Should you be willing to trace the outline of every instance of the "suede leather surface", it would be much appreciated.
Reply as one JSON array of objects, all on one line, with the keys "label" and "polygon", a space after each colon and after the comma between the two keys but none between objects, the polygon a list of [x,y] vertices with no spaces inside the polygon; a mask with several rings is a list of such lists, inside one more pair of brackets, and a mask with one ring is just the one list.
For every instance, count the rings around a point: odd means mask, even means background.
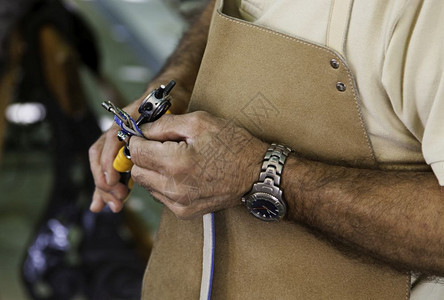
[{"label": "suede leather surface", "polygon": [[[204,110],[221,117],[227,118],[246,128],[255,135],[269,142],[285,143],[300,153],[312,159],[361,167],[377,167],[359,110],[359,102],[352,75],[343,59],[333,51],[225,16],[219,11],[214,14],[209,39],[193,95],[189,111]],[[267,223],[251,217],[242,206],[215,213],[216,233],[215,263],[212,299],[407,299],[409,294],[409,277],[379,263],[367,263],[349,257],[328,243],[316,237],[302,226],[291,222]],[[170,212],[164,211],[157,241],[145,276],[143,299],[197,299],[199,295],[202,255],[202,220],[179,221]],[[336,82],[346,83],[346,92],[339,92],[336,88]],[[341,63],[337,70],[329,65],[333,57]]]},{"label": "suede leather surface", "polygon": [[[354,166],[374,167],[375,163],[372,149],[361,118],[352,76],[343,60],[333,51],[242,22],[217,15],[218,22],[213,22],[213,29],[222,32],[207,47],[204,61],[199,73],[190,108],[191,111],[204,110],[232,120],[246,128],[254,135],[268,141],[286,144],[298,153],[312,159],[337,163],[346,163]],[[339,69],[332,68],[329,61],[334,58],[341,62]],[[346,92],[338,92],[335,86],[339,82],[346,84]],[[206,68],[207,61],[211,61],[212,68]]]},{"label": "suede leather surface", "polygon": [[189,221],[179,221],[169,210],[164,209],[161,222],[157,235],[158,237],[155,242],[144,279],[141,299],[199,299],[201,281],[202,269],[203,228],[201,218]]}]

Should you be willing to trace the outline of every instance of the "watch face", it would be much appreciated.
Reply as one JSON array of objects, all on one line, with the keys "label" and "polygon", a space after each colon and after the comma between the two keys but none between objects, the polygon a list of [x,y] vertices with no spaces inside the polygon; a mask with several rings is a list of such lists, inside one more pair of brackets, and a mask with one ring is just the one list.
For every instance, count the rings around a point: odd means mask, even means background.
[{"label": "watch face", "polygon": [[281,219],[285,213],[285,208],[283,204],[275,197],[271,195],[263,193],[255,193],[249,198],[247,202],[247,206],[250,212],[256,217],[262,220],[267,221],[277,221]]}]

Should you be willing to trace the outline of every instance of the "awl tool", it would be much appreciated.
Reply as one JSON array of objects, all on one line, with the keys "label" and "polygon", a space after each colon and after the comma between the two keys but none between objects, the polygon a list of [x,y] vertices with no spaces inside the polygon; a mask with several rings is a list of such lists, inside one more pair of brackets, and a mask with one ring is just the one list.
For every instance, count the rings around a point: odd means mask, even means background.
[{"label": "awl tool", "polygon": [[169,108],[171,107],[170,94],[176,83],[173,79],[166,86],[162,85],[158,88],[154,90],[146,97],[144,99],[139,107],[138,111],[140,115],[136,121],[127,113],[109,101],[102,102],[102,106],[108,111],[114,114],[114,121],[121,129],[117,134],[117,138],[121,141],[125,142],[125,146],[120,149],[113,163],[114,169],[119,172],[121,176],[120,181],[132,189],[133,185],[130,172],[133,165],[128,147],[131,135],[145,138],[139,126],[146,123],[153,122],[160,118],[164,114],[169,112]]}]

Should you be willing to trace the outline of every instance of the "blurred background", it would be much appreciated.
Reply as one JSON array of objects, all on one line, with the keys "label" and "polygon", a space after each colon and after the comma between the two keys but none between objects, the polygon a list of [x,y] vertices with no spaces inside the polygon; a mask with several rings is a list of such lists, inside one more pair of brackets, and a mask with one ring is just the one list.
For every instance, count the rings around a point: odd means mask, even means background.
[{"label": "blurred background", "polygon": [[149,82],[175,47],[190,20],[204,4],[204,0],[0,0],[0,222],[0,299],[138,299],[143,273],[158,224],[161,206],[140,188],[136,187],[123,213],[113,214],[108,210],[95,215],[88,211],[93,185],[88,166],[87,150],[99,135],[112,124],[112,116],[101,107],[102,100],[110,100],[122,107],[140,96]]}]

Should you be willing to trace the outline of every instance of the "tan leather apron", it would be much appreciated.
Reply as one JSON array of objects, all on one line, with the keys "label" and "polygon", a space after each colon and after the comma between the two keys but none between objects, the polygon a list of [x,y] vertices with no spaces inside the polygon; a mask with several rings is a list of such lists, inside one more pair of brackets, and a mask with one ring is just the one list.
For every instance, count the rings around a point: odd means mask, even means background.
[{"label": "tan leather apron", "polygon": [[[203,110],[234,121],[248,129],[252,134],[269,142],[284,143],[296,151],[312,159],[361,167],[377,167],[372,150],[359,109],[360,104],[353,77],[343,58],[330,49],[259,27],[226,15],[233,3],[227,2],[223,8],[221,4],[213,16],[208,42],[193,94],[190,111]],[[248,214],[244,206],[238,207],[215,213],[216,241],[212,299],[405,299],[409,297],[409,276],[397,272],[382,264],[365,262],[348,256],[300,225],[291,222],[267,223],[256,219]],[[163,214],[157,238],[144,280],[143,299],[198,299],[202,269],[202,220],[180,221],[166,209]]]}]

